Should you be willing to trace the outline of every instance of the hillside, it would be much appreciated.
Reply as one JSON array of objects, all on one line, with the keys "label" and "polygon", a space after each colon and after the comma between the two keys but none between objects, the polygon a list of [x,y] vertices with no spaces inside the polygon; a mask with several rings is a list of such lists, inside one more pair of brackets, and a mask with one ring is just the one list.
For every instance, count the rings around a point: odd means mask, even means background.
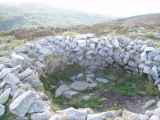
[{"label": "hillside", "polygon": [[149,14],[145,15],[142,15],[131,17],[119,19],[114,20],[106,22],[96,24],[89,26],[81,26],[70,28],[74,31],[77,31],[81,33],[83,33],[90,32],[95,33],[99,35],[110,34],[117,34],[139,36],[146,36],[153,37],[153,33],[154,34],[160,31],[160,14]]},{"label": "hillside", "polygon": [[47,6],[37,6],[33,4],[26,4],[28,5],[18,6],[0,5],[0,30],[9,30],[19,28],[31,28],[39,26],[43,26],[48,27],[46,26],[60,27],[64,27],[76,25],[91,25],[97,23],[103,22],[107,20],[108,20],[108,18],[98,15],[84,13],[82,12],[69,10],[54,8]]}]

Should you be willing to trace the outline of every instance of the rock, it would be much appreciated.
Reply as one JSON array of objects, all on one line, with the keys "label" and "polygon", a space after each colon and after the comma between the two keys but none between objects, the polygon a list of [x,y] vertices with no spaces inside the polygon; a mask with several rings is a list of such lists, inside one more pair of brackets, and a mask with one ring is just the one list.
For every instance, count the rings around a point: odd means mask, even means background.
[{"label": "rock", "polygon": [[46,104],[43,102],[45,101],[37,100],[33,103],[32,104],[32,105],[29,110],[28,113],[40,113],[44,112],[48,109],[47,106],[48,108],[47,104]]},{"label": "rock", "polygon": [[78,94],[80,94],[76,91],[72,90],[67,90],[69,91],[65,91],[63,94],[64,97],[69,98],[69,99]]},{"label": "rock", "polygon": [[152,113],[151,115],[158,115],[156,116],[160,117],[160,108],[155,108],[157,109],[152,110],[151,114]]},{"label": "rock", "polygon": [[63,95],[63,93],[69,90],[70,90],[69,86],[65,85],[61,85],[57,90],[56,88],[55,97],[59,97],[59,96]]},{"label": "rock", "polygon": [[64,110],[57,112],[59,113],[63,115],[63,114],[67,116],[67,120],[86,120],[87,119],[87,115],[86,111],[74,109],[75,108],[68,108]]},{"label": "rock", "polygon": [[157,107],[159,107],[160,109],[160,101],[157,102]]},{"label": "rock", "polygon": [[147,101],[143,107],[145,109],[147,109],[155,105],[156,105],[156,100],[152,99],[148,101]]},{"label": "rock", "polygon": [[97,81],[101,83],[108,83],[109,81],[109,80],[102,78],[96,78],[96,82]]},{"label": "rock", "polygon": [[139,118],[138,114],[130,112],[126,110],[124,110],[122,114],[122,118],[125,120],[139,120]]},{"label": "rock", "polygon": [[89,86],[89,83],[88,82],[80,81],[77,81],[73,82],[70,86],[71,88],[78,91],[82,91],[86,90]]},{"label": "rock", "polygon": [[86,101],[90,99],[91,97],[91,95],[86,95],[81,97],[82,100],[86,100]]},{"label": "rock", "polygon": [[23,94],[18,96],[15,100],[12,101],[9,107],[9,108],[12,113],[18,115],[16,116],[24,117],[28,112],[32,104],[35,102],[36,98],[35,93],[31,91],[28,91],[24,93]]},{"label": "rock", "polygon": [[0,96],[0,104],[5,104],[8,100],[10,95],[11,89],[12,88],[9,88],[5,90]]},{"label": "rock", "polygon": [[88,114],[87,120],[107,120],[107,119],[116,117],[120,114],[118,112],[114,112],[110,111],[109,112],[105,112],[93,114]]},{"label": "rock", "polygon": [[5,111],[5,106],[0,104],[0,117],[4,115]]},{"label": "rock", "polygon": [[7,74],[11,72],[11,69],[7,68],[4,68],[0,73],[0,79],[3,79]]},{"label": "rock", "polygon": [[84,78],[84,74],[83,73],[79,73],[76,77],[77,80],[82,80]]},{"label": "rock", "polygon": [[27,68],[27,69],[18,75],[21,80],[25,79],[27,77],[33,73],[33,70],[29,68]]},{"label": "rock", "polygon": [[66,114],[55,114],[48,120],[69,120]]},{"label": "rock", "polygon": [[33,88],[40,89],[42,88],[43,90],[43,85],[39,78],[38,73],[34,71],[33,70],[32,74],[31,74],[22,81],[25,83],[26,83],[30,84]]},{"label": "rock", "polygon": [[153,58],[154,61],[159,63],[160,61],[160,55],[156,56]]},{"label": "rock", "polygon": [[160,120],[160,118],[158,116],[154,115],[152,116],[151,116],[149,120]]},{"label": "rock", "polygon": [[2,64],[0,64],[0,71],[4,68],[6,67]]},{"label": "rock", "polygon": [[51,113],[48,111],[40,113],[35,113],[31,115],[31,120],[49,120],[50,116],[51,118]]},{"label": "rock", "polygon": [[3,79],[5,82],[6,83],[13,86],[19,84],[20,82],[19,78],[12,73],[8,73],[4,79]]},{"label": "rock", "polygon": [[23,57],[19,55],[14,52],[13,52],[11,56],[13,60],[14,59],[19,60],[24,60],[24,57]]}]

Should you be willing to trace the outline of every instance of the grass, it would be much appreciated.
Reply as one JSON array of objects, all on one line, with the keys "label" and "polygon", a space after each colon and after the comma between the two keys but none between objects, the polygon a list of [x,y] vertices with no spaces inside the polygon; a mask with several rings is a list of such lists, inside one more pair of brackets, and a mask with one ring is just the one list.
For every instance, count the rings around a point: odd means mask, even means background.
[{"label": "grass", "polygon": [[159,92],[158,88],[154,85],[153,81],[149,80],[148,80],[147,76],[143,75],[139,75],[138,73],[132,74],[134,73],[127,73],[123,70],[118,70],[110,68],[108,68],[101,71],[99,71],[101,75],[102,76],[107,77],[111,80],[110,84],[105,85],[101,85],[100,84],[99,89],[103,89],[101,91],[105,90],[107,87],[107,91],[108,90],[114,91],[122,95],[127,96],[145,95],[154,96],[159,94]]},{"label": "grass", "polygon": [[61,35],[66,36],[68,36],[73,37],[77,35],[80,35],[80,33],[69,31],[67,32],[65,32]]},{"label": "grass", "polygon": [[55,104],[54,108],[61,109],[67,108],[73,106],[71,107],[78,108],[91,108],[96,110],[97,109],[102,109],[103,107],[104,102],[103,99],[100,98],[96,96],[93,96],[91,97],[87,100],[82,99],[80,96],[74,96],[76,97],[71,98],[73,99],[67,100],[63,97],[54,98],[53,101]]},{"label": "grass", "polygon": [[145,37],[152,39],[156,39],[156,38],[153,32],[147,32],[145,35]]},{"label": "grass", "polygon": [[[73,64],[75,65],[70,65],[65,67],[64,69],[60,71],[56,71],[52,74],[48,75],[47,76],[43,81],[46,92],[52,101],[55,110],[58,110],[70,107],[80,108],[89,107],[95,110],[100,110],[104,109],[105,104],[104,100],[104,96],[100,95],[100,93],[104,93],[108,92],[113,91],[123,96],[145,96],[143,95],[150,96],[155,96],[159,95],[159,92],[152,81],[149,81],[145,75],[139,76],[141,75],[130,73],[128,73],[122,69],[117,69],[109,68],[101,70],[98,70],[96,75],[110,80],[110,82],[106,84],[100,84],[95,88],[91,90],[87,90],[83,92],[82,92],[78,95],[73,97],[73,98],[68,100],[62,96],[60,97],[55,98],[55,91],[57,87],[57,83],[61,80],[62,80],[66,83],[71,83],[70,81],[70,77],[76,74],[81,73],[83,69],[78,65]],[[86,100],[82,99],[83,95],[89,95],[91,92],[92,94],[89,99]],[[113,106],[113,109],[119,109],[118,105],[114,105],[116,106]]]},{"label": "grass", "polygon": [[[45,79],[44,85],[48,95],[49,95],[53,102],[54,109],[63,109],[71,106],[77,108],[89,107],[96,110],[97,109],[103,109],[104,105],[103,96],[100,96],[96,93],[104,93],[108,91],[113,91],[121,95],[126,96],[130,96],[145,95],[154,96],[159,94],[158,90],[153,83],[153,82],[148,80],[146,76],[141,76],[137,74],[126,73],[126,72],[121,69],[119,70],[114,69],[110,68],[104,69],[105,70],[100,70],[97,72],[97,76],[100,76],[108,79],[112,81],[111,82],[107,84],[99,84],[97,88],[93,90],[85,91],[83,92],[86,94],[93,93],[94,95],[95,96],[91,96],[90,99],[86,100],[81,99],[82,95],[76,96],[69,100],[67,100],[63,97],[61,97],[55,98],[54,94],[56,89],[57,82],[59,82],[59,80],[63,80],[66,82],[70,82],[70,77],[81,72],[82,72],[82,68],[80,66],[76,65],[68,65],[70,66],[66,66],[62,71],[57,71],[52,74],[47,76]],[[116,104],[114,107],[113,105],[113,109],[118,108]]]}]

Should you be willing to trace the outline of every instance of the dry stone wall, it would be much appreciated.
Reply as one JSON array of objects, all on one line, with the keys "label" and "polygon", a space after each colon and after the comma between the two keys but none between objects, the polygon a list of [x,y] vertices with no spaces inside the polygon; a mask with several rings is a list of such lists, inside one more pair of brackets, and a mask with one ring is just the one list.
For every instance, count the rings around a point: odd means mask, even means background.
[{"label": "dry stone wall", "polygon": [[[88,71],[94,72],[96,69],[105,67],[109,65],[118,66],[122,67],[127,70],[135,72],[144,73],[151,77],[159,87],[160,77],[160,49],[156,48],[152,42],[145,42],[141,40],[134,40],[124,37],[101,37],[97,38],[94,34],[84,34],[72,38],[68,37],[59,36],[42,38],[34,42],[28,43],[25,45],[16,49],[10,56],[3,58],[4,62],[1,62],[0,67],[0,116],[4,116],[5,111],[9,111],[17,116],[17,120],[83,120],[104,120],[108,118],[114,118],[118,120],[120,115],[123,115],[118,111],[112,111],[100,113],[93,113],[93,111],[87,108],[81,109],[67,108],[69,109],[58,111],[53,111],[47,96],[43,92],[43,85],[39,77],[47,72],[51,71],[50,72],[64,64],[69,64],[76,63],[86,68],[87,72]],[[160,114],[159,105],[155,110],[142,114],[130,113],[126,111],[122,113],[130,116],[124,120],[133,120],[130,118],[134,116],[134,120],[150,120],[154,118],[159,118],[158,111]],[[9,103],[9,109],[6,110],[7,107]]]}]

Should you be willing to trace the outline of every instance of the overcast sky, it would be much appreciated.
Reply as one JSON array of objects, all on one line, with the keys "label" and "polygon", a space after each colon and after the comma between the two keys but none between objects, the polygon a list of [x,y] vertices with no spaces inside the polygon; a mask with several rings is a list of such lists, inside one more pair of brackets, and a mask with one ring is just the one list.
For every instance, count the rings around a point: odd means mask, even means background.
[{"label": "overcast sky", "polygon": [[133,16],[142,14],[153,13],[160,13],[160,0],[0,0],[0,4],[5,3],[10,4],[14,4],[31,3],[35,3],[38,5],[39,3],[43,4],[47,4],[57,8],[61,8],[77,10],[86,12],[100,14],[113,16],[118,17],[122,17]]}]

